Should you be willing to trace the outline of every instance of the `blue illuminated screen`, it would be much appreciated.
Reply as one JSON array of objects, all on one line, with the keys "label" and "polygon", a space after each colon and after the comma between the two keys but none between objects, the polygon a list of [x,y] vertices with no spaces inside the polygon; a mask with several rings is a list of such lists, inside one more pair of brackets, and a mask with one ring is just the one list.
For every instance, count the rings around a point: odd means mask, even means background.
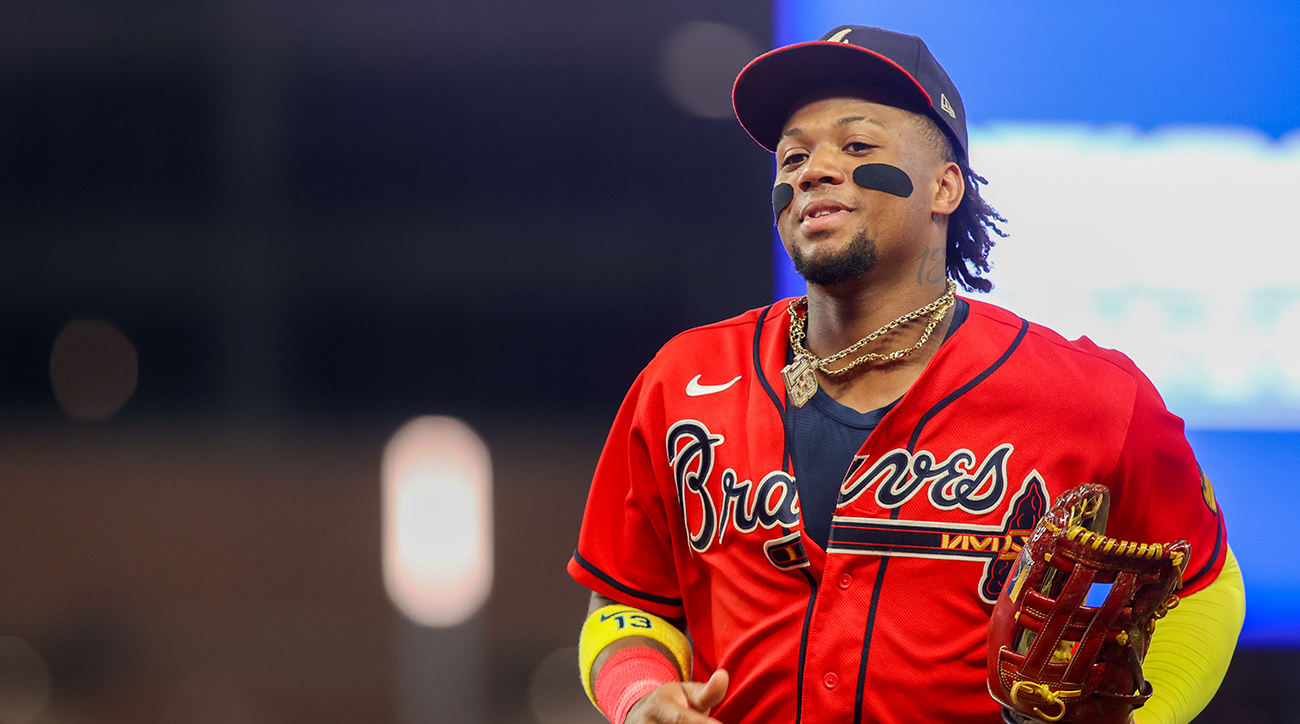
[{"label": "blue illuminated screen", "polygon": [[[1170,409],[1188,421],[1188,438],[1217,493],[1247,585],[1247,617],[1241,643],[1251,646],[1300,646],[1300,558],[1284,554],[1291,496],[1300,494],[1300,248],[1296,186],[1300,165],[1300,3],[1271,1],[1229,4],[1202,0],[1087,3],[817,0],[775,0],[775,45],[814,40],[839,24],[873,25],[921,36],[961,92],[968,115],[972,168],[990,180],[983,196],[1010,220],[991,257],[995,290],[986,298],[1071,337],[1085,336],[1130,355],[1156,384]],[[776,241],[777,298],[801,295],[805,289]]]}]

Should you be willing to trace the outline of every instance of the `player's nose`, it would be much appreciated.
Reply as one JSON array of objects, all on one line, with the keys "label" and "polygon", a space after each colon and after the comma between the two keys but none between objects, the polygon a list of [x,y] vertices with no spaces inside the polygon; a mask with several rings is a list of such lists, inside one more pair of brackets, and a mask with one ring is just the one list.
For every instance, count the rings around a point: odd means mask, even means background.
[{"label": "player's nose", "polygon": [[797,180],[799,189],[806,192],[818,185],[843,183],[846,177],[836,163],[832,152],[824,148],[820,148],[813,151],[801,170]]}]

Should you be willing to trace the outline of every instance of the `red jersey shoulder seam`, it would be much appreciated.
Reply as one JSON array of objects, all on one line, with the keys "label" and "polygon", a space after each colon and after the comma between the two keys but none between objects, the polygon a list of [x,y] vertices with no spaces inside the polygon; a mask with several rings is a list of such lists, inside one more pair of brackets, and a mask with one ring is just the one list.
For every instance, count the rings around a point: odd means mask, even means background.
[{"label": "red jersey shoulder seam", "polygon": [[[1027,336],[1031,336],[1045,344],[1049,344],[1057,348],[1103,362],[1136,379],[1140,376],[1144,377],[1130,359],[1120,351],[1101,347],[1086,337],[1082,337],[1094,349],[1086,349],[1076,344],[1077,340],[1069,340],[1055,330],[1030,320]],[[973,313],[977,311],[988,321],[1010,327],[1018,327],[1020,318],[1010,311],[989,303],[967,299]],[[990,312],[989,310],[998,310],[1012,317],[1015,321]],[[1113,358],[1114,354],[1119,356],[1128,363],[1127,365]]]}]

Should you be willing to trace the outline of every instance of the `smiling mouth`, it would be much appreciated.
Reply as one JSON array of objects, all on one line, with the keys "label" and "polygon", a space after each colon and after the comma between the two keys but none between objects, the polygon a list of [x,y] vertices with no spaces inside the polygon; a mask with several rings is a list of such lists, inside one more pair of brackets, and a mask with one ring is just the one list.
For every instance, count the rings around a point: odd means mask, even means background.
[{"label": "smiling mouth", "polygon": [[815,208],[801,219],[801,223],[813,222],[822,219],[828,219],[836,215],[845,214],[849,213],[853,210],[840,206],[823,206]]}]

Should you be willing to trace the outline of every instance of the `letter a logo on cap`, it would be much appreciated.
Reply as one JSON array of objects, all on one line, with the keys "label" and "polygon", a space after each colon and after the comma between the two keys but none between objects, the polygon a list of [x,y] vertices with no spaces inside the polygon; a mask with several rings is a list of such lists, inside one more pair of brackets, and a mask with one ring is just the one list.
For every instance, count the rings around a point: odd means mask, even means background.
[{"label": "letter a logo on cap", "polygon": [[956,114],[945,94],[941,93],[941,109],[950,115],[954,119],[956,119]]},{"label": "letter a logo on cap", "polygon": [[848,43],[847,36],[852,30],[852,28],[845,28],[826,40],[830,42]]}]

